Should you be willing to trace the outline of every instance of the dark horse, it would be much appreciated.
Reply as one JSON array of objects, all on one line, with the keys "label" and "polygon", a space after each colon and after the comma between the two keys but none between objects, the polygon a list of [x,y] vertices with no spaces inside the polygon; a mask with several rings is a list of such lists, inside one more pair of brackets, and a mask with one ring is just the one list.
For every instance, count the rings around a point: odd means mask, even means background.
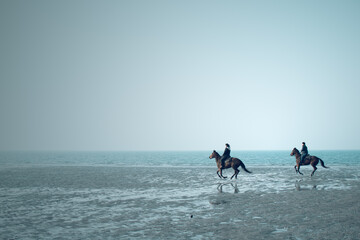
[{"label": "dark horse", "polygon": [[299,153],[298,149],[294,148],[291,153],[290,156],[294,156],[295,154],[296,162],[295,168],[296,172],[296,173],[300,173],[302,175],[304,174],[300,172],[300,166],[303,165],[308,165],[310,164],[314,169],[312,173],[311,174],[312,177],[317,169],[316,165],[317,165],[320,160],[320,162],[322,167],[327,168],[324,164],[323,160],[315,156],[307,155],[301,164],[300,165],[301,156],[300,151]]},{"label": "dark horse", "polygon": [[221,156],[214,150],[210,156],[209,157],[210,159],[215,158],[216,160],[217,168],[218,166],[217,175],[221,178],[227,178],[222,175],[222,169],[226,169],[231,167],[233,168],[235,172],[232,176],[231,179],[235,176],[236,180],[239,172],[238,167],[241,166],[243,170],[247,172],[247,173],[251,173],[251,172],[247,170],[244,164],[240,159],[231,157],[230,160],[225,161],[225,166],[221,167],[221,161],[220,163]]}]

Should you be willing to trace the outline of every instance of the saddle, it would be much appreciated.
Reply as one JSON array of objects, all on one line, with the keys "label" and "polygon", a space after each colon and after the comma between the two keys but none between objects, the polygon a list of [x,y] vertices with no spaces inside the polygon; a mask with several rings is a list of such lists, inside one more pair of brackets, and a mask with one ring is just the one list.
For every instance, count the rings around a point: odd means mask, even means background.
[{"label": "saddle", "polygon": [[311,156],[312,155],[307,154],[304,158],[302,162],[307,161],[305,160],[310,160]]},{"label": "saddle", "polygon": [[223,164],[223,166],[225,166],[230,163],[231,159],[233,158],[229,156],[230,157],[226,157],[228,158],[222,160]]},{"label": "saddle", "polygon": [[224,164],[226,164],[230,162],[232,158],[232,157],[229,156],[229,157],[224,160]]}]

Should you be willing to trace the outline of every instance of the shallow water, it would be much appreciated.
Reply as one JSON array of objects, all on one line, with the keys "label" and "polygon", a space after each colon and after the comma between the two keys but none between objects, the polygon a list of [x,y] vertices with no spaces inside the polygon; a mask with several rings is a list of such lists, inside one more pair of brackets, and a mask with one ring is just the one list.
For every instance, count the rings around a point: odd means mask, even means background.
[{"label": "shallow water", "polygon": [[[0,235],[2,239],[176,239],[340,239],[360,239],[359,199],[360,195],[359,172],[356,167],[330,165],[329,169],[319,168],[314,177],[310,177],[312,167],[302,167],[304,176],[295,174],[292,163],[288,166],[246,165],[252,174],[241,171],[237,180],[222,180],[217,177],[215,166],[198,167],[170,165],[159,167],[148,165],[127,167],[120,164],[75,164],[71,162],[66,164],[36,164],[32,163],[19,165],[9,163],[0,169]],[[233,175],[233,170],[225,170],[224,175],[229,176]]]}]

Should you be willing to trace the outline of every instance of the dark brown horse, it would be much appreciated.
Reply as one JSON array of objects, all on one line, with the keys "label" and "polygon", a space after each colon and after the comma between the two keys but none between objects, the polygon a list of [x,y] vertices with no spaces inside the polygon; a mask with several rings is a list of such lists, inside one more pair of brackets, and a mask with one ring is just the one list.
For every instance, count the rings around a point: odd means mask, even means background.
[{"label": "dark brown horse", "polygon": [[294,156],[295,154],[296,162],[295,169],[296,173],[303,175],[304,174],[300,172],[300,166],[303,165],[311,165],[313,168],[314,169],[312,173],[311,174],[312,177],[317,169],[316,165],[317,165],[320,160],[320,162],[322,167],[327,168],[324,164],[323,160],[315,156],[307,155],[301,164],[300,165],[301,155],[298,149],[296,148],[294,148],[291,153],[290,156]]},{"label": "dark brown horse", "polygon": [[247,170],[244,164],[240,159],[231,157],[230,160],[225,161],[224,165],[226,166],[221,167],[221,160],[220,162],[221,156],[214,150],[210,156],[209,157],[210,159],[215,158],[216,160],[217,168],[218,166],[217,175],[221,178],[227,178],[222,175],[222,169],[233,168],[235,172],[232,176],[231,179],[235,176],[236,180],[237,178],[237,176],[240,171],[238,169],[240,165],[245,172],[250,173],[252,173],[251,172]]}]

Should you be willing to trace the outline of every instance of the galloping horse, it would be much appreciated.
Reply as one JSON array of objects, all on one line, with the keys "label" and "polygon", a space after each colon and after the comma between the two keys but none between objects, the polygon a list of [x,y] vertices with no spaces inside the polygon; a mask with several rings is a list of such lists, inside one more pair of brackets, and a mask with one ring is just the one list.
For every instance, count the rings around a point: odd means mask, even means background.
[{"label": "galloping horse", "polygon": [[222,175],[222,169],[226,169],[231,167],[233,168],[235,172],[231,177],[231,179],[235,176],[236,180],[239,172],[238,167],[241,166],[243,170],[247,172],[247,173],[251,173],[251,172],[247,170],[244,164],[240,159],[231,157],[230,160],[225,161],[224,165],[225,166],[221,167],[221,160],[220,162],[221,156],[214,150],[210,156],[209,157],[210,159],[215,158],[216,160],[217,168],[218,166],[217,174],[219,177],[220,178],[227,178]]},{"label": "galloping horse", "polygon": [[323,160],[315,156],[311,156],[311,155],[306,156],[302,163],[300,165],[301,157],[300,153],[297,148],[294,148],[291,153],[290,156],[294,156],[295,154],[296,162],[295,169],[296,173],[303,175],[304,174],[300,172],[300,166],[303,165],[308,165],[310,164],[314,169],[312,173],[311,174],[312,177],[317,169],[316,165],[317,165],[320,160],[320,162],[322,167],[327,168],[324,164]]}]

